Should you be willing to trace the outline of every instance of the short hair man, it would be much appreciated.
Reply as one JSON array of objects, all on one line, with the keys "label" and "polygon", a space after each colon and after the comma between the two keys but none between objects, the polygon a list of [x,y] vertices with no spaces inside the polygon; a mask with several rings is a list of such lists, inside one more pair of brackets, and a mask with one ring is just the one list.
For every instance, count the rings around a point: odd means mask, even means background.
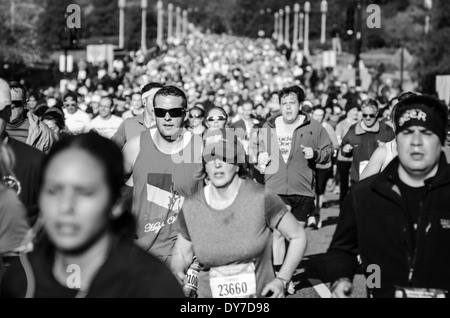
[{"label": "short hair man", "polygon": [[11,116],[12,111],[11,106],[11,96],[10,87],[7,82],[0,78],[0,143],[3,143],[10,147],[15,157],[15,163],[13,167],[14,176],[9,176],[15,178],[20,190],[18,194],[21,201],[27,209],[27,218],[30,225],[34,224],[38,215],[38,204],[37,206],[39,187],[39,180],[42,160],[44,159],[44,153],[36,148],[15,139],[11,138],[5,130],[7,123]]},{"label": "short hair man", "polygon": [[102,136],[109,139],[115,134],[119,126],[122,124],[123,120],[119,117],[112,114],[114,107],[114,102],[112,98],[108,96],[103,96],[100,101],[99,106],[99,115],[90,122],[89,129],[96,132]]},{"label": "short hair man", "polygon": [[71,133],[76,134],[80,134],[85,133],[89,131],[89,125],[91,120],[88,114],[80,109],[78,108],[77,94],[70,91],[64,95],[63,100],[63,108],[65,119],[66,126]]},{"label": "short hair man", "polygon": [[[186,94],[175,86],[165,86],[159,90],[154,97],[154,108],[156,120],[156,127],[146,130],[126,143],[123,149],[125,160],[126,170],[132,173],[133,195],[133,205],[132,209],[138,221],[137,228],[137,243],[145,250],[169,264],[177,235],[176,220],[185,198],[192,195],[203,187],[203,182],[193,179],[194,173],[200,169],[202,164],[201,157],[202,140],[200,136],[184,131],[183,126],[186,115],[187,105]],[[180,163],[177,159],[182,157],[185,159]]]},{"label": "short hair man", "polygon": [[152,82],[147,84],[143,87],[141,91],[142,97],[142,102],[144,106],[144,112],[141,114],[125,120],[119,127],[117,131],[111,139],[122,149],[125,143],[133,137],[137,136],[143,131],[147,129],[151,128],[155,125],[155,121],[153,100],[156,92],[164,86],[160,83]]},{"label": "short hair man", "polygon": [[[282,198],[286,205],[291,206],[291,211],[303,227],[309,216],[313,214],[315,209],[314,202],[315,198],[314,183],[314,168],[316,164],[327,164],[331,159],[332,149],[330,137],[324,128],[316,120],[311,120],[310,116],[301,111],[301,106],[305,96],[303,91],[298,85],[282,89],[279,94],[281,111],[269,119],[259,133],[260,145],[264,145],[266,149],[262,148],[258,156],[258,165],[263,168],[261,172],[265,174],[265,183],[267,187]],[[275,265],[282,264],[284,257],[284,239],[280,240],[280,235],[275,235],[274,260]]]},{"label": "short hair man", "polygon": [[17,82],[11,82],[10,85],[11,107],[11,115],[7,124],[6,131],[10,137],[17,140],[30,145],[44,152],[48,152],[53,145],[57,141],[57,136],[36,116],[26,108],[26,91],[23,85]]},{"label": "short hair man", "polygon": [[377,101],[373,99],[366,99],[361,106],[362,114],[362,120],[356,124],[350,127],[347,133],[342,140],[341,148],[341,152],[344,157],[353,157],[351,169],[351,183],[353,184],[359,181],[360,175],[370,160],[370,157],[377,148],[379,146],[394,139],[395,135],[391,127],[377,120],[378,110],[379,110]]},{"label": "short hair man", "polygon": [[450,196],[450,168],[447,163],[443,151],[448,119],[446,107],[434,98],[426,96],[413,96],[398,103],[394,117],[396,132],[398,157],[393,159],[384,171],[361,181],[353,186],[346,199],[327,255],[328,273],[332,283],[332,296],[337,297],[347,297],[351,294],[353,276],[357,267],[357,254],[361,256],[362,265],[365,270],[370,265],[376,265],[378,275],[372,285],[368,285],[368,295],[374,297],[391,297],[414,293],[418,295],[425,294],[416,288],[441,289],[450,291],[450,255],[447,250],[450,240],[450,220],[449,216]]}]

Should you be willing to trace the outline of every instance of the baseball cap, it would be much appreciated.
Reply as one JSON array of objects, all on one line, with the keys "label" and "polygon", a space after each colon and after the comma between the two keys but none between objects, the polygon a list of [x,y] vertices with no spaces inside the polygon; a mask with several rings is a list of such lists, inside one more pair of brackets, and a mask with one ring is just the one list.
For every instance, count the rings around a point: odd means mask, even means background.
[{"label": "baseball cap", "polygon": [[223,128],[221,129],[212,131],[208,130],[205,133],[203,138],[204,142],[203,159],[205,162],[209,162],[218,159],[230,164],[241,164],[246,163],[246,153],[244,148],[240,141],[239,141],[234,129],[228,128]]}]

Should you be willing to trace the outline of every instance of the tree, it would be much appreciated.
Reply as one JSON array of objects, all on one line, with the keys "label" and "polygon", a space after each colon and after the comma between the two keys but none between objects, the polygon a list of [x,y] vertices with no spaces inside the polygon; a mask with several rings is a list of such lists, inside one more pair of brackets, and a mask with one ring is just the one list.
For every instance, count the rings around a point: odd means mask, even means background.
[{"label": "tree", "polygon": [[443,75],[450,74],[450,44],[448,40],[450,37],[450,1],[446,0],[436,0],[431,14],[432,29],[425,40],[422,45],[419,46],[419,53],[420,59],[417,60],[415,67],[415,74],[424,93],[435,94],[435,79],[436,75]]},{"label": "tree", "polygon": [[11,1],[4,0],[0,0],[0,76],[9,80],[16,79],[20,71],[27,67],[32,67],[41,60],[43,52],[37,39],[36,29],[36,25],[42,10],[41,4],[33,1],[25,1],[12,3]]}]

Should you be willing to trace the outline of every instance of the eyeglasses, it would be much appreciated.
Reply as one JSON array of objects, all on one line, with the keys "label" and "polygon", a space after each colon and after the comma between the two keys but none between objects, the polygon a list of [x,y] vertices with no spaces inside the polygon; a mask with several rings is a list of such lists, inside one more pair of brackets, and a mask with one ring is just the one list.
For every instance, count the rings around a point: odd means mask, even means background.
[{"label": "eyeglasses", "polygon": [[196,114],[191,114],[190,113],[189,118],[202,118],[203,116],[204,115]]},{"label": "eyeglasses", "polygon": [[222,116],[209,116],[207,119],[208,122],[221,121],[226,121],[226,117]]},{"label": "eyeglasses", "polygon": [[170,117],[175,118],[183,117],[184,113],[184,109],[182,108],[165,109],[161,108],[154,108],[155,114],[156,117],[161,118],[162,118],[166,117],[166,114],[169,113]]},{"label": "eyeglasses", "polygon": [[362,114],[362,117],[367,118],[373,118],[371,119],[376,118],[376,114]]}]

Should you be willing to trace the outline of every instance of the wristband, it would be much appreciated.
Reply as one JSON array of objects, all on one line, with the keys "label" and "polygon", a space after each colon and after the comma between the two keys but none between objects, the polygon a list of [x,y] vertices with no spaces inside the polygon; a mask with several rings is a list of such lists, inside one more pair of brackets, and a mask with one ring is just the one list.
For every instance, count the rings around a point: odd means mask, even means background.
[{"label": "wristband", "polygon": [[280,277],[276,276],[275,278],[281,281],[283,285],[285,291],[286,290],[287,290],[288,287],[289,281]]}]

